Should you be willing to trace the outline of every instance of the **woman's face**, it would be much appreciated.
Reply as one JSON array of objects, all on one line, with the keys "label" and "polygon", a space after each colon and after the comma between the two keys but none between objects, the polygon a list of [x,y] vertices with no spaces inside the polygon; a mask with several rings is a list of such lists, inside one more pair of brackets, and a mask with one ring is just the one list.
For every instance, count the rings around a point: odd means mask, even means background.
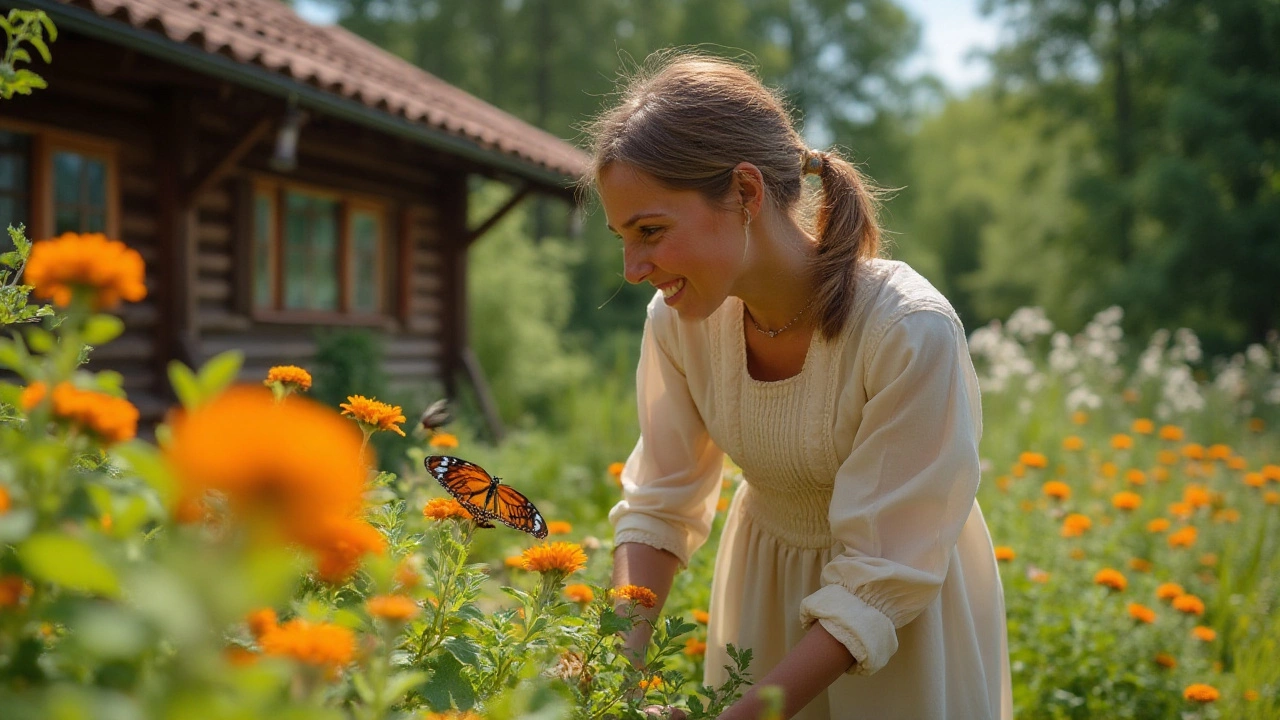
[{"label": "woman's face", "polygon": [[597,185],[610,229],[622,239],[624,248],[624,269],[626,280],[632,283],[648,282],[663,292],[666,303],[687,319],[702,319],[714,312],[731,292],[734,281],[741,271],[745,239],[742,213],[715,206],[697,191],[667,189],[650,175],[629,165],[615,162],[608,165],[598,174]]}]

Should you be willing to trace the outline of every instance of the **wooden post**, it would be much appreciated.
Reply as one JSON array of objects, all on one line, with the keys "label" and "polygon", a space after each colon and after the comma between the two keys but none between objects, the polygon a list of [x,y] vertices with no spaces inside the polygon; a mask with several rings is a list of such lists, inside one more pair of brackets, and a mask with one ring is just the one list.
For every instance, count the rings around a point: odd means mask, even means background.
[{"label": "wooden post", "polygon": [[196,216],[193,199],[188,200],[185,184],[193,165],[195,144],[194,108],[189,94],[178,88],[167,93],[161,104],[164,110],[159,114],[157,168],[159,180],[157,191],[158,237],[158,302],[159,316],[155,360],[160,396],[172,397],[167,378],[167,363],[175,359],[193,366],[199,361],[198,332],[196,313]]}]

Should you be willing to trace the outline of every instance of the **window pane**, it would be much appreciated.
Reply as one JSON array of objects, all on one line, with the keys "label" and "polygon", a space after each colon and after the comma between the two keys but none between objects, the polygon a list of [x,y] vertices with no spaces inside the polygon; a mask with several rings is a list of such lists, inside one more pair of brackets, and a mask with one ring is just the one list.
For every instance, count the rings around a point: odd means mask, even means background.
[{"label": "window pane", "polygon": [[55,202],[59,204],[75,205],[81,202],[81,184],[82,160],[80,155],[69,152],[56,152],[54,156],[54,172]]},{"label": "window pane", "polygon": [[336,202],[297,192],[286,192],[285,285],[285,307],[289,309],[338,310],[336,247],[337,247]]},{"label": "window pane", "polygon": [[352,255],[351,261],[352,275],[352,309],[357,312],[375,313],[379,311],[378,262],[378,255],[380,235],[380,217],[369,211],[356,211],[352,213],[351,233]]},{"label": "window pane", "polygon": [[0,149],[17,151],[25,154],[29,148],[29,135],[11,131],[0,130]]},{"label": "window pane", "polygon": [[254,206],[253,295],[253,304],[255,308],[271,308],[275,305],[272,290],[274,269],[271,262],[271,253],[274,229],[273,197],[269,194],[264,192],[254,195]]},{"label": "window pane", "polygon": [[102,160],[85,158],[84,162],[85,178],[87,197],[82,200],[98,211],[104,211],[106,203],[106,164]]},{"label": "window pane", "polygon": [[19,203],[12,197],[0,195],[0,253],[12,251],[15,247],[9,237],[7,227],[11,224],[16,227],[24,219],[18,216],[17,207]]},{"label": "window pane", "polygon": [[59,235],[66,232],[81,232],[80,214],[75,206],[70,207],[58,207],[55,214],[55,220],[54,235]]},{"label": "window pane", "polygon": [[85,232],[106,233],[105,213],[100,212],[88,212],[84,218],[83,226]]},{"label": "window pane", "polygon": [[22,155],[0,151],[0,191],[8,191],[25,190],[26,182],[25,159]]}]

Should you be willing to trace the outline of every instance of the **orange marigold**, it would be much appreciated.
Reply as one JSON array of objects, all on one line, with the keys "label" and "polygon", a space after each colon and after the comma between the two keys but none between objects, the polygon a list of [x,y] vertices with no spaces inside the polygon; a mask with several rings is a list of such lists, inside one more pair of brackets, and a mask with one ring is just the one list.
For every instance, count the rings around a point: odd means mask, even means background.
[{"label": "orange marigold", "polygon": [[1153,566],[1152,562],[1144,558],[1135,558],[1130,559],[1128,564],[1130,568],[1137,572],[1145,573],[1150,572]]},{"label": "orange marigold", "polygon": [[1160,450],[1156,456],[1157,461],[1160,465],[1169,466],[1176,465],[1179,459],[1177,453],[1171,450]]},{"label": "orange marigold", "polygon": [[1260,695],[1256,689],[1247,689],[1243,695],[1244,699],[1249,702],[1253,702],[1259,699]]},{"label": "orange marigold", "polygon": [[1226,459],[1226,464],[1229,469],[1237,471],[1242,471],[1247,469],[1248,465],[1248,461],[1242,456],[1233,456]]},{"label": "orange marigold", "polygon": [[522,553],[522,567],[526,570],[545,573],[558,573],[569,574],[579,571],[586,566],[587,558],[580,545],[568,542],[556,541],[529,548]]},{"label": "orange marigold", "polygon": [[331,518],[318,523],[312,532],[301,535],[303,543],[314,550],[317,556],[317,576],[325,582],[340,583],[350,577],[358,568],[362,557],[367,554],[382,555],[386,549],[386,542],[379,530],[362,519],[352,518]]},{"label": "orange marigold", "polygon": [[571,584],[565,587],[564,592],[565,597],[572,602],[583,604],[591,603],[594,599],[594,593],[590,586],[583,584]]},{"label": "orange marigold", "polygon": [[1221,523],[1235,523],[1239,521],[1241,517],[1240,511],[1235,508],[1224,508],[1217,511],[1213,514],[1213,521]]},{"label": "orange marigold", "polygon": [[1173,604],[1174,609],[1187,614],[1193,614],[1199,616],[1204,614],[1205,610],[1205,606],[1202,600],[1196,596],[1191,594],[1183,594],[1173,599]]},{"label": "orange marigold", "polygon": [[1153,658],[1155,663],[1165,668],[1172,669],[1177,667],[1177,659],[1166,653],[1157,653]]},{"label": "orange marigold", "polygon": [[1181,448],[1181,452],[1184,457],[1191,460],[1203,460],[1205,456],[1205,449],[1200,443],[1188,443]]},{"label": "orange marigold", "polygon": [[246,619],[247,624],[252,635],[256,638],[260,638],[267,633],[277,627],[278,623],[277,616],[274,610],[270,608],[262,608],[249,613]]},{"label": "orange marigold", "polygon": [[1160,483],[1167,482],[1170,478],[1170,472],[1166,467],[1158,466],[1151,469],[1151,477]]},{"label": "orange marigold", "polygon": [[429,446],[434,449],[455,449],[459,447],[459,440],[455,435],[447,432],[433,432],[429,440]]},{"label": "orange marigold", "polygon": [[1048,463],[1047,456],[1041,453],[1028,451],[1022,452],[1019,456],[1018,462],[1029,468],[1042,469],[1047,467]]},{"label": "orange marigold", "polygon": [[1117,450],[1126,450],[1131,449],[1133,445],[1133,441],[1132,437],[1126,434],[1114,434],[1111,439],[1111,446]]},{"label": "orange marigold", "polygon": [[706,655],[707,643],[696,638],[688,638],[685,644],[684,655],[691,657],[702,657]]},{"label": "orange marigold", "polygon": [[1165,425],[1160,428],[1158,435],[1160,439],[1172,442],[1179,442],[1184,439],[1185,433],[1180,427],[1172,425]]},{"label": "orange marigold", "polygon": [[451,498],[432,498],[423,507],[423,515],[427,518],[440,521],[454,518],[468,520],[472,518],[471,514],[455,499]]},{"label": "orange marigold", "polygon": [[1170,514],[1182,519],[1188,518],[1194,514],[1194,508],[1189,503],[1183,502],[1176,502],[1169,505],[1168,510]]},{"label": "orange marigold", "polygon": [[1196,683],[1190,685],[1183,690],[1183,697],[1187,700],[1202,703],[1208,703],[1213,702],[1219,699],[1220,695],[1219,691],[1212,686],[1201,683]]},{"label": "orange marigold", "polygon": [[1100,467],[1100,472],[1102,476],[1108,478],[1108,479],[1113,478],[1118,474],[1118,466],[1113,462],[1108,461],[1102,463]]},{"label": "orange marigold", "polygon": [[1061,534],[1064,537],[1078,537],[1091,528],[1092,523],[1089,517],[1077,513],[1073,513],[1066,516],[1062,525]]},{"label": "orange marigold", "polygon": [[1088,413],[1084,411],[1076,411],[1072,413],[1071,420],[1074,425],[1083,425],[1087,424],[1089,417]]},{"label": "orange marigold", "polygon": [[312,376],[305,369],[287,364],[286,366],[276,366],[269,369],[264,385],[269,386],[278,383],[284,386],[291,386],[304,391],[309,390],[312,385]]},{"label": "orange marigold", "polygon": [[1126,471],[1125,478],[1127,483],[1140,486],[1146,484],[1146,474],[1141,470],[1135,468]]},{"label": "orange marigold", "polygon": [[730,502],[728,498],[722,497],[718,499],[716,506],[716,512],[723,512],[727,510],[729,506]]},{"label": "orange marigold", "polygon": [[1114,494],[1111,502],[1114,507],[1123,511],[1131,511],[1140,507],[1143,499],[1137,493],[1126,491]]},{"label": "orange marigold", "polygon": [[1205,642],[1211,642],[1216,639],[1216,631],[1206,626],[1198,625],[1192,629],[1192,634],[1195,638]]},{"label": "orange marigold", "polygon": [[1280,465],[1272,464],[1266,464],[1261,469],[1263,476],[1267,479],[1274,482],[1280,482]]},{"label": "orange marigold", "polygon": [[641,689],[646,691],[651,690],[655,690],[662,687],[663,683],[661,677],[657,675],[655,675],[649,678],[639,680],[638,685]]},{"label": "orange marigold", "polygon": [[34,590],[24,577],[17,575],[0,576],[0,608],[21,604]]},{"label": "orange marigold", "polygon": [[145,266],[141,255],[121,242],[107,239],[103,234],[66,233],[57,238],[34,243],[24,274],[24,282],[32,286],[35,297],[50,299],[55,305],[69,307],[77,290],[87,295],[91,309],[96,311],[114,308],[122,299],[135,303],[146,297]]},{"label": "orange marigold", "polygon": [[421,608],[413,599],[404,595],[390,594],[371,597],[365,603],[367,610],[371,616],[385,620],[396,622],[406,622],[415,618],[421,613]]},{"label": "orange marigold", "polygon": [[1209,445],[1205,452],[1207,458],[1211,460],[1220,460],[1225,461],[1233,455],[1231,447],[1225,444],[1219,443]]},{"label": "orange marigold", "polygon": [[1212,501],[1212,494],[1202,485],[1192,483],[1186,486],[1183,495],[1183,501],[1195,508],[1208,506]]},{"label": "orange marigold", "polygon": [[646,608],[652,608],[656,606],[658,599],[655,593],[650,589],[646,587],[635,585],[624,585],[611,590],[611,595],[615,600],[620,599],[627,600]]},{"label": "orange marigold", "polygon": [[1195,541],[1197,537],[1197,529],[1193,526],[1187,526],[1180,529],[1169,535],[1167,539],[1168,544],[1170,548],[1185,547],[1190,547]]},{"label": "orange marigold", "polygon": [[405,433],[398,425],[406,421],[402,408],[358,395],[352,395],[347,397],[347,402],[340,404],[343,415],[353,418],[364,428],[369,431],[388,430],[395,432],[403,437]]},{"label": "orange marigold", "polygon": [[1162,600],[1171,600],[1184,594],[1185,590],[1180,584],[1172,582],[1167,582],[1158,586],[1156,593],[1157,597]]},{"label": "orange marigold", "polygon": [[549,535],[561,535],[570,533],[574,530],[570,522],[564,521],[549,521],[547,524],[547,531]]},{"label": "orange marigold", "polygon": [[706,610],[695,609],[690,613],[695,621],[702,624],[708,624],[709,620],[709,614]]},{"label": "orange marigold", "polygon": [[[64,420],[97,437],[104,443],[109,445],[130,440],[136,436],[139,413],[136,407],[127,400],[91,390],[81,390],[65,380],[55,387],[52,394],[53,415],[59,419]],[[44,400],[47,390],[46,383],[37,381],[25,388],[19,401],[25,411],[29,412]]]},{"label": "orange marigold", "polygon": [[995,556],[998,561],[1012,561],[1016,556],[1015,550],[1008,546],[996,546],[994,549]]},{"label": "orange marigold", "polygon": [[1167,518],[1156,518],[1149,521],[1146,526],[1147,531],[1151,533],[1159,533],[1168,530],[1171,524]]},{"label": "orange marigold", "polygon": [[1259,472],[1247,472],[1243,478],[1243,482],[1248,486],[1256,488],[1261,488],[1267,483],[1266,478]]},{"label": "orange marigold", "polygon": [[1131,426],[1131,431],[1137,434],[1148,435],[1152,434],[1155,430],[1155,426],[1152,420],[1145,418],[1139,418],[1134,420]]},{"label": "orange marigold", "polygon": [[259,639],[264,654],[290,658],[306,664],[320,666],[335,670],[351,662],[355,653],[355,635],[349,628],[327,623],[312,623],[302,619],[293,619],[275,628]]},{"label": "orange marigold", "polygon": [[1264,504],[1275,506],[1276,505],[1280,505],[1280,492],[1274,491],[1269,491],[1264,493],[1263,498]]},{"label": "orange marigold", "polygon": [[1085,446],[1084,440],[1078,436],[1074,435],[1068,435],[1063,440],[1062,447],[1068,451],[1077,451],[1082,450]]},{"label": "orange marigold", "polygon": [[1116,570],[1111,568],[1104,568],[1096,573],[1093,580],[1094,583],[1108,587],[1121,592],[1127,588],[1127,580],[1123,574]]},{"label": "orange marigold", "polygon": [[2,485],[0,485],[0,514],[6,513],[11,509],[12,505],[11,497],[7,489]]},{"label": "orange marigold", "polygon": [[259,654],[241,646],[237,645],[231,645],[224,649],[222,655],[228,664],[234,667],[243,667],[253,665],[259,658]]},{"label": "orange marigold", "polygon": [[1046,482],[1042,487],[1042,491],[1044,495],[1060,500],[1065,500],[1070,498],[1071,494],[1071,488],[1064,482],[1055,480]]},{"label": "orange marigold", "polygon": [[608,467],[608,473],[618,485],[621,485],[621,478],[625,465],[623,462],[613,462]]},{"label": "orange marigold", "polygon": [[397,565],[393,575],[396,584],[403,588],[414,588],[421,584],[423,580],[420,564],[421,560],[421,556],[410,556],[401,560]]},{"label": "orange marigold", "polygon": [[1127,607],[1127,611],[1130,617],[1140,622],[1147,624],[1155,623],[1156,618],[1156,614],[1154,610],[1141,604],[1130,602]]}]

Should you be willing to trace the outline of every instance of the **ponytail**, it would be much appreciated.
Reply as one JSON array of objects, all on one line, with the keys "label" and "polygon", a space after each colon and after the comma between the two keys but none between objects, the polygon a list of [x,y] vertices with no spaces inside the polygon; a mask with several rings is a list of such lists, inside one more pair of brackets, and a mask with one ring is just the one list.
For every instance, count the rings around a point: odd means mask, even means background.
[{"label": "ponytail", "polygon": [[832,339],[840,335],[854,303],[856,271],[860,264],[878,256],[881,232],[877,216],[883,190],[875,185],[851,164],[834,152],[817,153],[822,161],[819,173],[822,189],[817,209],[815,233],[818,241],[813,270],[817,287],[815,301],[818,308],[818,330],[825,339]]}]

